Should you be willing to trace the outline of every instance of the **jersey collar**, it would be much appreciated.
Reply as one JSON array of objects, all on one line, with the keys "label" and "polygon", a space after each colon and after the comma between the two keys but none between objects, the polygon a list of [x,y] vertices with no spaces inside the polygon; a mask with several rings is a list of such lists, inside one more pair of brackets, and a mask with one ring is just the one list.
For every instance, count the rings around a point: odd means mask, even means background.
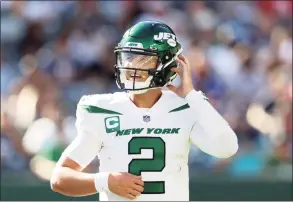
[{"label": "jersey collar", "polygon": [[[165,108],[163,103],[167,100],[165,100],[166,98],[166,96],[163,90],[162,93],[162,94],[158,101],[150,108],[148,109],[148,113],[153,113],[157,111],[162,112],[163,109],[164,111],[164,107]],[[141,111],[145,112],[146,108],[141,108],[137,107],[131,100],[128,94],[126,92],[125,94],[128,100],[128,102],[131,108],[133,108],[135,110],[139,110],[141,109]]]}]

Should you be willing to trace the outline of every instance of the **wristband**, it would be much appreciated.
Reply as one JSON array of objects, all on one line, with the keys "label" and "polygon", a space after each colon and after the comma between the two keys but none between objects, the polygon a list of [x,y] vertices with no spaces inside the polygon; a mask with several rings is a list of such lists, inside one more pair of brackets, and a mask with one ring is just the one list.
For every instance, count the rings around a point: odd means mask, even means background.
[{"label": "wristband", "polygon": [[99,173],[95,174],[94,183],[95,187],[98,193],[99,192],[109,191],[108,182],[108,178],[110,173],[104,172]]}]

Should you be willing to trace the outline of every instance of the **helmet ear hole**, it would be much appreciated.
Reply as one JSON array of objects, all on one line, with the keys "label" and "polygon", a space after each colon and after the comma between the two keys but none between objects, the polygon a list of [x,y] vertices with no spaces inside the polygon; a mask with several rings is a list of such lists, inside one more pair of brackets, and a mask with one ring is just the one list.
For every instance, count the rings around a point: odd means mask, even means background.
[{"label": "helmet ear hole", "polygon": [[165,64],[172,59],[172,56],[170,52],[169,52],[165,54],[164,57],[161,58],[163,64]]},{"label": "helmet ear hole", "polygon": [[171,71],[172,68],[177,67],[177,64],[179,64],[175,61],[173,62],[169,65],[166,67],[161,71],[155,75],[153,79],[154,83],[158,86],[164,86],[168,81],[169,83],[170,78],[175,74],[176,74],[175,72]]},{"label": "helmet ear hole", "polygon": [[164,75],[165,70],[165,67],[164,70],[160,71],[159,71],[155,74],[153,78],[153,82],[154,82],[156,86],[160,86],[161,87],[165,85],[167,81]]}]

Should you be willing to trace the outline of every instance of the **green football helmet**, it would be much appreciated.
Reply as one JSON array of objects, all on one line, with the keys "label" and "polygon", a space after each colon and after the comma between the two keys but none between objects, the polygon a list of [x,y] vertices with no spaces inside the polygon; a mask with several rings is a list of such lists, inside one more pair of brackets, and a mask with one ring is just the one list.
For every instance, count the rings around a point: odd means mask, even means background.
[{"label": "green football helmet", "polygon": [[161,22],[153,21],[145,21],[138,23],[126,31],[121,40],[115,48],[114,52],[116,57],[115,71],[116,81],[119,88],[126,91],[131,91],[137,94],[143,93],[150,89],[163,87],[177,76],[177,74],[171,71],[171,68],[178,66],[176,59],[182,52],[183,50],[175,34],[169,26]]}]

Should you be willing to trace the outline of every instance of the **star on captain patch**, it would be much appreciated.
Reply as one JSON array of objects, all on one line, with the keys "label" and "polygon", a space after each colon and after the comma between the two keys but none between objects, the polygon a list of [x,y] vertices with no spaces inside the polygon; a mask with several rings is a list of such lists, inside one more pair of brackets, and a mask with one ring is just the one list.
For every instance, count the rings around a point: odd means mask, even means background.
[{"label": "star on captain patch", "polygon": [[150,120],[150,116],[149,115],[145,115],[144,117],[143,115],[143,121],[145,122],[149,122]]}]

